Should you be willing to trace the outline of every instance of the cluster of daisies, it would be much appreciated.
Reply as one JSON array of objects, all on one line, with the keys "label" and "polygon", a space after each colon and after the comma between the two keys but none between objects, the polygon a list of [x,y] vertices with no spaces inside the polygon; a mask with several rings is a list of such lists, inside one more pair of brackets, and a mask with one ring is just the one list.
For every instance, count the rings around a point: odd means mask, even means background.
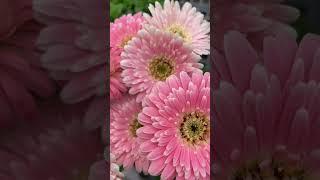
[{"label": "cluster of daisies", "polygon": [[[155,176],[161,176],[161,179],[210,179],[210,74],[201,70],[203,66],[200,62],[202,55],[208,55],[210,51],[210,23],[204,19],[204,15],[196,10],[190,3],[186,3],[181,6],[178,1],[166,0],[163,5],[157,2],[153,5],[149,5],[150,14],[142,13],[124,15],[110,24],[110,99],[111,103],[110,112],[110,139],[111,153],[117,165],[122,166],[126,170],[135,168],[137,172]],[[112,168],[111,171],[119,170],[119,168]],[[123,176],[114,176],[118,179]]]}]

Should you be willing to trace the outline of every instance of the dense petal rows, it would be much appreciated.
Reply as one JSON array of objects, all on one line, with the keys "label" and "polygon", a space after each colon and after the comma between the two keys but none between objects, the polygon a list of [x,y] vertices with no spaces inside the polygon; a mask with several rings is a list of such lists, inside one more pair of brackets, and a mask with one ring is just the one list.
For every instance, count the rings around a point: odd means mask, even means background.
[{"label": "dense petal rows", "polygon": [[[188,3],[184,4],[181,9],[178,1],[165,0],[163,7],[158,3],[149,6],[150,14],[144,14],[143,18],[140,13],[133,15],[124,15],[111,24],[110,94],[112,102],[110,111],[111,123],[110,131],[111,153],[115,155],[115,162],[123,166],[125,171],[129,171],[132,166],[139,172],[156,176],[161,175],[161,179],[210,179],[210,149],[210,93],[210,73],[203,74],[202,70],[203,64],[200,63],[201,55],[209,55],[210,30],[209,23],[205,21],[203,15]],[[128,90],[128,95],[122,95],[126,93],[122,88],[123,84]],[[117,76],[121,71],[121,81]],[[120,68],[116,65],[120,59]],[[117,53],[122,54],[118,58]]]},{"label": "dense petal rows", "polygon": [[201,55],[205,54],[205,55],[209,54],[210,46],[210,38],[209,34],[210,30],[210,23],[204,20],[204,15],[196,10],[189,2],[184,3],[184,4],[180,9],[180,5],[178,1],[170,0],[165,0],[163,7],[156,1],[155,6],[150,4],[149,8],[151,15],[147,14],[144,14],[145,19],[147,24],[163,31],[169,32],[183,39],[185,43],[189,45],[195,53]]},{"label": "dense petal rows", "polygon": [[112,48],[116,48],[122,50],[123,50],[124,46],[134,37],[135,37],[139,30],[141,30],[144,22],[145,21],[141,13],[136,13],[138,14],[130,15],[132,14],[125,15],[115,20],[115,22],[110,24],[110,32],[112,35],[110,38],[110,47]]},{"label": "dense petal rows", "polygon": [[172,179],[175,177],[178,179],[210,179],[210,131],[203,135],[203,140],[192,144],[182,136],[181,129],[183,125],[185,117],[186,114],[195,112],[203,114],[206,118],[207,128],[210,128],[210,78],[209,73],[194,73],[190,77],[186,72],[182,72],[177,76],[170,76],[165,82],[159,83],[150,95],[146,104],[138,118],[140,123],[144,126],[137,130],[138,137],[141,142],[141,152],[146,153],[148,158],[151,162],[149,172],[152,175],[161,175],[162,179]]},{"label": "dense petal rows", "polygon": [[136,131],[140,126],[137,119],[138,114],[142,109],[141,104],[137,103],[134,97],[124,97],[122,100],[112,105],[110,111],[110,139],[111,151],[114,155],[116,159],[116,162],[122,165],[128,169],[134,166],[138,172],[143,172],[147,174],[149,166],[149,162],[145,157],[141,155],[139,148],[139,144],[137,141]]},{"label": "dense petal rows", "polygon": [[123,81],[126,85],[130,87],[129,93],[133,95],[137,94],[137,101],[141,102],[147,94],[151,92],[152,88],[157,82],[165,80],[168,77],[173,74],[177,74],[182,71],[190,72],[195,71],[201,71],[197,68],[202,68],[203,65],[199,63],[200,57],[192,53],[191,49],[183,43],[181,39],[174,38],[174,36],[169,33],[152,28],[145,28],[140,31],[135,39],[134,37],[125,48],[121,56],[121,67],[124,69],[122,73]]},{"label": "dense petal rows", "polygon": [[[110,44],[106,43],[105,31],[108,26],[103,18],[107,8],[98,1],[63,1],[33,0],[2,0],[0,4],[0,127],[5,127],[14,119],[44,119],[41,123],[31,122],[15,128],[19,134],[3,133],[0,151],[0,179],[25,179],[30,180],[79,179],[102,180],[110,170],[110,179],[123,179],[125,175],[119,170],[122,165],[126,171],[133,167],[136,171],[167,179],[236,179],[319,179],[320,145],[319,141],[320,115],[318,111],[320,104],[320,35],[307,34],[298,45],[295,39],[297,34],[290,24],[299,17],[299,10],[284,4],[284,0],[214,0],[214,44],[212,65],[213,71],[213,104],[216,109],[210,110],[210,74],[202,72],[201,55],[210,55],[210,25],[199,11],[188,2],[183,4],[173,0],[164,0],[164,4],[149,5],[150,14],[141,12],[123,15],[110,24]],[[64,115],[65,106],[59,109],[61,102],[49,104],[49,108],[41,108],[39,114],[37,105],[55,93],[54,83],[49,79],[47,74],[58,83],[60,97],[64,103],[74,104]],[[108,147],[107,126],[100,127],[106,116],[106,101],[104,97],[108,92],[110,96],[110,147]],[[111,150],[110,168],[101,157],[98,128],[103,129],[102,138],[106,150]],[[106,89],[106,68],[110,69],[110,90]],[[34,45],[40,31],[36,45],[44,53],[40,56]],[[214,153],[214,161],[210,163],[210,145]],[[214,140],[209,137],[212,123],[214,128]],[[43,25],[33,21],[33,9],[37,18]],[[106,62],[105,55],[107,50],[111,53]],[[51,107],[60,111],[47,112]],[[49,70],[46,75],[42,68]],[[209,116],[212,111],[214,120]]]},{"label": "dense petal rows", "polygon": [[[106,44],[105,30],[108,26],[100,13],[106,12],[105,7],[97,1],[40,1],[4,0],[0,5],[1,22],[0,29],[0,38],[1,42],[0,55],[2,60],[0,86],[1,120],[5,121],[14,118],[43,120],[41,123],[30,121],[30,126],[18,127],[19,134],[8,137],[4,136],[0,151],[0,158],[3,164],[0,168],[0,179],[49,179],[104,179],[106,173],[110,171],[110,179],[122,179],[123,175],[120,171],[120,164],[126,169],[133,167],[139,172],[154,174],[159,162],[145,152],[141,152],[140,143],[137,132],[141,127],[138,115],[142,110],[142,99],[151,92],[158,82],[162,83],[167,82],[175,87],[176,91],[181,90],[172,83],[172,78],[181,76],[180,88],[185,88],[185,99],[182,103],[187,114],[181,114],[180,131],[181,156],[177,151],[178,161],[170,159],[171,166],[164,168],[161,176],[171,178],[209,179],[209,145],[210,141],[209,74],[202,74],[199,54],[209,54],[209,23],[203,19],[203,15],[188,3],[180,8],[177,1],[166,1],[162,9],[157,3],[155,9],[150,6],[151,16],[140,13],[124,15],[110,24],[110,44]],[[111,108],[111,132],[110,136],[111,164],[110,169],[106,165],[106,161],[101,159],[98,129],[106,116],[105,109],[106,105],[104,96],[110,92]],[[106,68],[110,69],[110,91],[106,91]],[[55,93],[59,93],[62,102],[46,99]],[[37,102],[41,107],[48,102],[48,108],[41,108],[40,114],[36,113]],[[168,20],[162,26],[157,19],[160,15]],[[70,114],[61,112],[67,109],[63,103],[71,104]],[[104,145],[108,145],[105,128],[103,126]],[[105,58],[105,50],[110,50],[110,56],[107,62]],[[32,20],[34,15],[41,24],[37,24]],[[193,147],[184,149],[182,143]],[[38,101],[34,98],[43,98],[44,103]],[[57,83],[55,84],[49,79],[48,74]],[[174,99],[175,95],[167,95],[169,99]],[[179,92],[175,98],[184,96]],[[145,99],[146,105],[152,101]],[[161,126],[165,126],[165,122],[160,122]],[[49,72],[44,73],[42,67]],[[188,87],[184,87],[189,79]],[[155,123],[155,129],[160,126]]]},{"label": "dense petal rows", "polygon": [[120,98],[127,89],[123,83],[120,75],[122,71],[120,67],[120,56],[124,48],[133,38],[137,36],[138,31],[142,29],[142,26],[144,22],[144,18],[142,17],[141,13],[138,13],[134,15],[128,14],[130,15],[125,15],[115,20],[115,22],[110,24],[110,32],[112,35],[110,38],[110,95],[110,100],[112,101]]},{"label": "dense petal rows", "polygon": [[302,177],[308,177],[312,179],[319,179],[319,146],[318,136],[319,132],[319,125],[320,85],[320,69],[319,62],[320,36],[309,34],[304,37],[299,46],[291,36],[268,37],[264,38],[263,54],[258,54],[243,35],[237,32],[230,32],[224,37],[225,55],[214,53],[217,78],[216,85],[218,89],[214,90],[214,113],[215,135],[213,148],[215,156],[213,164],[214,170],[213,177],[219,180],[230,179],[252,179],[262,176],[266,178],[289,178],[298,179]]},{"label": "dense petal rows", "polygon": [[121,74],[122,70],[120,67],[120,55],[119,51],[121,50],[111,49],[110,52],[110,65],[109,63],[110,69],[110,100],[112,101],[116,99],[119,99],[122,95],[127,89],[123,83],[121,78]]}]

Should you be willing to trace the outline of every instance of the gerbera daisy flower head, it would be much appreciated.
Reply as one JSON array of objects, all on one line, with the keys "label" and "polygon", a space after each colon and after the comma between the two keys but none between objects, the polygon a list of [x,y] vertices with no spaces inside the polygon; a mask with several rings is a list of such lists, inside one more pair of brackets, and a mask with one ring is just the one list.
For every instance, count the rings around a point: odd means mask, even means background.
[{"label": "gerbera daisy flower head", "polygon": [[149,8],[151,15],[145,13],[144,16],[146,20],[146,25],[154,27],[163,31],[169,32],[183,39],[184,43],[185,43],[191,46],[194,52],[200,55],[206,55],[210,53],[210,35],[209,37],[210,29],[210,23],[204,19],[204,15],[196,10],[189,2],[186,2],[181,9],[178,1],[170,0],[165,0],[163,8],[157,1],[154,6],[150,3]]},{"label": "gerbera daisy flower head", "polygon": [[123,83],[122,84],[121,74],[122,70],[120,66],[120,49],[116,48],[111,48],[110,53],[110,65],[109,63],[110,69],[110,100],[112,100],[119,99],[122,95],[127,89]]},{"label": "gerbera daisy flower head", "polygon": [[110,114],[110,122],[111,120],[110,129],[110,139],[111,153],[115,155],[116,161],[119,165],[123,165],[124,169],[131,169],[134,165],[138,172],[142,172],[146,174],[149,166],[149,162],[146,157],[141,154],[139,150],[139,144],[136,133],[136,130],[140,128],[141,126],[137,119],[138,118],[138,114],[142,109],[141,103],[137,103],[134,97],[126,96],[119,101],[111,105]]},{"label": "gerbera daisy flower head", "polygon": [[151,162],[148,172],[152,175],[157,175],[161,174],[161,179],[172,179],[176,176],[176,179],[210,179],[210,87],[210,73],[203,74],[196,72],[189,75],[185,72],[182,72],[177,75],[172,75],[164,82],[160,82],[148,97],[145,105],[142,111],[138,116],[138,121],[143,126],[136,131],[141,144],[140,149],[142,153],[146,154],[147,159]]},{"label": "gerbera daisy flower head", "polygon": [[320,96],[319,60],[320,50],[320,36],[311,34],[306,35],[298,45],[292,36],[265,37],[263,51],[260,55],[241,33],[233,31],[225,35],[224,41],[225,47],[225,55],[214,53],[214,63],[217,67],[218,84],[214,85],[219,88],[214,89],[214,130],[215,134],[214,145],[213,177],[218,180],[233,179],[266,179],[300,179],[315,180],[320,178],[319,149],[320,116],[319,112]]},{"label": "gerbera daisy flower head", "polygon": [[149,94],[156,83],[161,81],[165,81],[170,75],[177,74],[182,71],[190,72],[202,70],[198,69],[204,67],[200,62],[199,64],[200,57],[192,52],[189,46],[183,43],[181,39],[175,37],[170,33],[158,30],[158,29],[147,27],[140,31],[136,37],[132,39],[126,47],[121,55],[121,60],[120,64],[123,69],[122,75],[123,81],[129,88],[129,94],[137,94],[137,101],[141,102],[147,94]]},{"label": "gerbera daisy flower head", "polygon": [[113,48],[123,49],[125,45],[127,45],[129,41],[133,38],[142,27],[142,26],[144,22],[144,18],[141,13],[137,13],[133,15],[132,14],[124,15],[114,21],[114,23],[111,23],[110,28],[110,46]]}]

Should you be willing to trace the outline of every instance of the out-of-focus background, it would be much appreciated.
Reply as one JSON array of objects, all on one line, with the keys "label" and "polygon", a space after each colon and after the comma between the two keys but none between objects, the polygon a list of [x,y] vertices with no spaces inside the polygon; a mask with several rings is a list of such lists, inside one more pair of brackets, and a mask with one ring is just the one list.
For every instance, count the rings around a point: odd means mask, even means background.
[{"label": "out-of-focus background", "polygon": [[320,13],[319,9],[320,5],[320,1],[318,0],[287,0],[287,4],[291,5],[299,9],[301,14],[300,18],[297,21],[293,26],[295,27],[299,35],[299,41],[304,34],[309,33],[313,33],[320,34]]}]

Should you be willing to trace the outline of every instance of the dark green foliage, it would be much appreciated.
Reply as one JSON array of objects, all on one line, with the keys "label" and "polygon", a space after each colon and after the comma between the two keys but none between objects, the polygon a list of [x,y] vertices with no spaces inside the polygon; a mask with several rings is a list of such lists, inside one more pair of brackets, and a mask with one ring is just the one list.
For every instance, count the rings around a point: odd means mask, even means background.
[{"label": "dark green foliage", "polygon": [[110,3],[110,19],[113,23],[114,19],[115,19],[125,14],[139,12],[139,11],[148,12],[148,7],[150,3],[153,4],[157,1],[162,4],[164,0],[111,0]]}]

